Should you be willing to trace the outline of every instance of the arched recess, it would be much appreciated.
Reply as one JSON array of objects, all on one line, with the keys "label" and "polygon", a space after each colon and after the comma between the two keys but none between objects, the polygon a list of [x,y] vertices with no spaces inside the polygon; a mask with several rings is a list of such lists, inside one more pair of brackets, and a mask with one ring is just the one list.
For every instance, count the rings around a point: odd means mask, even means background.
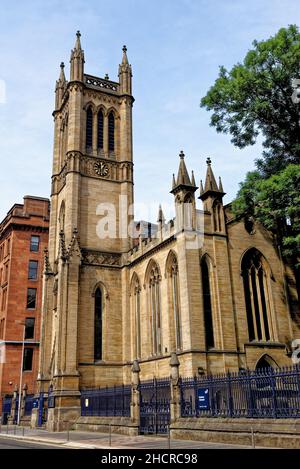
[{"label": "arched recess", "polygon": [[66,154],[68,146],[68,114],[67,112],[63,115],[60,128],[60,166],[59,170],[61,170],[64,165],[65,161]]},{"label": "arched recess", "polygon": [[215,200],[212,207],[213,215],[213,230],[216,232],[221,232],[223,231],[224,221],[224,217],[222,205],[219,200]]},{"label": "arched recess", "polygon": [[273,369],[278,368],[278,364],[276,363],[274,359],[267,354],[263,354],[256,363],[255,370],[267,369],[271,368]]},{"label": "arched recess", "polygon": [[212,274],[212,264],[208,255],[206,253],[200,260],[201,273],[202,289],[202,299],[204,318],[205,337],[205,341],[206,349],[208,350],[215,347],[216,338],[215,337],[215,328],[213,310],[213,300],[212,293],[213,295]]},{"label": "arched recess", "polygon": [[184,205],[181,197],[180,194],[177,194],[175,198],[175,208],[176,216],[175,218],[176,228],[178,231],[184,228],[184,215],[183,211]]},{"label": "arched recess", "polygon": [[191,194],[190,193],[185,195],[184,200],[183,210],[184,222],[184,228],[189,230],[193,228],[194,223],[193,210],[193,198]]},{"label": "arched recess", "polygon": [[64,231],[65,225],[65,201],[63,200],[60,205],[58,221],[59,227],[59,231]]},{"label": "arched recess", "polygon": [[60,241],[60,234],[65,232],[65,215],[66,211],[65,202],[66,201],[62,200],[59,207],[57,218],[56,237],[56,252],[58,256],[61,248]]},{"label": "arched recess", "polygon": [[277,340],[277,330],[275,321],[273,301],[272,300],[272,284],[271,286],[272,273],[268,262],[261,252],[255,248],[249,248],[243,255],[241,262],[241,272],[243,280],[245,304],[247,319],[249,341],[260,341],[265,342]]},{"label": "arched recess", "polygon": [[150,325],[151,341],[151,352],[153,356],[161,355],[163,349],[162,346],[162,325],[161,302],[161,275],[159,267],[156,261],[151,259],[148,264],[146,271],[145,278],[145,286],[147,291],[147,295],[149,312]]},{"label": "arched recess", "polygon": [[131,297],[132,325],[133,325],[132,329],[132,333],[133,355],[136,360],[137,359],[141,358],[142,353],[141,346],[141,284],[138,276],[134,271],[131,281],[131,289],[130,287]]},{"label": "arched recess", "polygon": [[97,361],[103,360],[104,350],[104,334],[105,326],[104,328],[106,310],[107,306],[107,301],[109,300],[109,296],[107,290],[105,286],[102,282],[97,282],[94,286],[92,292],[93,303],[94,319],[94,360]]},{"label": "arched recess", "polygon": [[166,262],[165,271],[165,277],[167,278],[168,286],[168,297],[169,313],[170,335],[170,350],[182,350],[182,328],[180,306],[180,295],[179,276],[179,272],[178,261],[177,256],[172,249],[168,254]]}]

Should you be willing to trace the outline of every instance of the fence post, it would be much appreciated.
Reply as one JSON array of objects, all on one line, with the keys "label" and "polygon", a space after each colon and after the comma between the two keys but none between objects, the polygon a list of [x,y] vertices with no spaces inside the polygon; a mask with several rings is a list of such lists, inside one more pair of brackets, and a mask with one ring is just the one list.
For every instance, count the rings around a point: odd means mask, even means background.
[{"label": "fence post", "polygon": [[[113,401],[114,405],[113,414],[115,417],[116,415],[117,407],[116,409],[117,403],[117,390],[116,385],[114,385],[113,392]],[[122,406],[123,408],[123,404],[122,402]],[[123,396],[122,397],[123,399]]]},{"label": "fence post", "polygon": [[273,415],[275,419],[277,416],[277,408],[276,389],[276,377],[273,368],[268,369],[270,370],[266,370],[266,373],[270,375],[269,376],[271,383],[272,396],[273,406]]},{"label": "fence post", "polygon": [[139,376],[140,372],[140,368],[138,360],[134,360],[133,363],[131,370],[132,374],[131,398],[130,406],[131,422],[135,424],[138,428],[140,425],[140,391],[139,387],[140,383],[140,378]]},{"label": "fence post", "polygon": [[[250,410],[250,415],[251,419],[254,415],[254,412],[255,408],[253,394],[251,380],[251,374],[250,370],[247,370],[247,375],[245,375],[246,377],[249,393],[249,399],[247,403],[248,409],[247,415],[249,411]],[[250,405],[250,409],[249,408]]]},{"label": "fence post", "polygon": [[25,383],[23,387],[21,402],[20,416],[20,420],[25,414],[25,409],[27,393],[27,384]]},{"label": "fence post", "polygon": [[17,384],[14,389],[13,396],[11,403],[11,413],[9,418],[12,422],[13,424],[16,420],[17,418],[17,414],[18,396],[18,389]]},{"label": "fence post", "polygon": [[171,388],[170,413],[170,420],[171,424],[181,417],[181,401],[180,390],[179,369],[180,363],[177,356],[175,352],[172,352],[170,362],[169,361],[170,369],[170,374],[171,382],[170,380]]},{"label": "fence post", "polygon": [[228,370],[227,376],[228,394],[228,400],[229,398],[228,407],[230,417],[234,416],[233,415],[233,402],[231,386],[231,375],[229,371]]},{"label": "fence post", "polygon": [[198,388],[197,377],[198,376],[194,375],[193,380],[194,397],[195,405],[195,416],[198,417],[199,415],[199,409],[198,392]]},{"label": "fence post", "polygon": [[108,416],[108,398],[109,400],[108,391],[108,387],[106,384],[105,391],[105,416]]}]

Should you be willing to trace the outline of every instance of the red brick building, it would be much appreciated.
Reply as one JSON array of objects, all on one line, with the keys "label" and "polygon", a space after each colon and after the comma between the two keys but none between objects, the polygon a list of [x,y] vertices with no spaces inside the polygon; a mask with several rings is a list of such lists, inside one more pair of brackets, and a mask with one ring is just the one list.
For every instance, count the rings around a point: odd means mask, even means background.
[{"label": "red brick building", "polygon": [[29,394],[34,393],[38,367],[39,342],[40,338],[40,318],[42,298],[42,280],[44,256],[44,250],[47,246],[48,242],[49,208],[49,200],[40,197],[24,196],[24,204],[15,204],[10,210],[0,225],[0,414],[2,410],[2,397],[7,394],[11,395],[15,389],[19,387],[23,345],[24,337],[24,348],[22,382],[27,385]]}]

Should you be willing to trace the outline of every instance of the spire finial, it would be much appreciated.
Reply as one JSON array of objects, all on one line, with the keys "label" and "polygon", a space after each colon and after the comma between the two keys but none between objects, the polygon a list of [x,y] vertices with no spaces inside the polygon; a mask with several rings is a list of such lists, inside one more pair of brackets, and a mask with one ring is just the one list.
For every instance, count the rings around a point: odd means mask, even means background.
[{"label": "spire finial", "polygon": [[207,165],[210,166],[211,166],[211,159],[209,156],[206,161]]},{"label": "spire finial", "polygon": [[181,150],[179,155],[180,159],[184,159],[185,155],[183,151],[184,150]]},{"label": "spire finial", "polygon": [[105,80],[109,80],[109,75],[106,73],[104,78]]},{"label": "spire finial", "polygon": [[65,68],[64,62],[61,62],[60,65],[60,71],[59,80],[61,83],[65,83],[66,79],[65,81],[64,66]]},{"label": "spire finial", "polygon": [[79,51],[80,49],[81,51],[81,44],[80,40],[81,34],[79,30],[76,33],[76,38],[75,49]]},{"label": "spire finial", "polygon": [[128,65],[127,50],[127,48],[125,44],[122,49],[123,50],[123,54],[122,63],[124,65]]}]

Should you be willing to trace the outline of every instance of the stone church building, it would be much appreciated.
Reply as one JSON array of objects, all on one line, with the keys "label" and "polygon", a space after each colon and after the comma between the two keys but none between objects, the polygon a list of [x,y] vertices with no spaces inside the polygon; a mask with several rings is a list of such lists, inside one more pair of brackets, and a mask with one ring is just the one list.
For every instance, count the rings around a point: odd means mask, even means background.
[{"label": "stone church building", "polygon": [[[287,288],[296,296],[291,271],[284,265],[269,233],[253,220],[235,219],[229,205],[223,205],[224,190],[220,178],[216,180],[210,158],[196,172],[204,172],[199,189],[182,151],[170,170],[170,174],[179,166],[168,189],[173,194],[176,217],[166,222],[161,207],[156,225],[135,222],[133,211],[129,209],[134,200],[134,172],[132,138],[132,71],[124,45],[118,82],[86,74],[84,56],[78,31],[75,46],[71,53],[69,82],[65,77],[63,63],[55,91],[54,140],[49,245],[45,257],[44,292],[39,373],[38,378],[39,389],[46,392],[51,385],[55,398],[55,407],[49,410],[48,419],[56,422],[74,420],[80,415],[80,389],[131,383],[131,369],[134,359],[139,361],[141,380],[168,376],[171,352],[176,352],[182,376],[219,373],[263,366],[291,366],[291,341],[299,335],[299,328],[290,311]],[[116,212],[104,237],[103,219],[111,212]]]}]

